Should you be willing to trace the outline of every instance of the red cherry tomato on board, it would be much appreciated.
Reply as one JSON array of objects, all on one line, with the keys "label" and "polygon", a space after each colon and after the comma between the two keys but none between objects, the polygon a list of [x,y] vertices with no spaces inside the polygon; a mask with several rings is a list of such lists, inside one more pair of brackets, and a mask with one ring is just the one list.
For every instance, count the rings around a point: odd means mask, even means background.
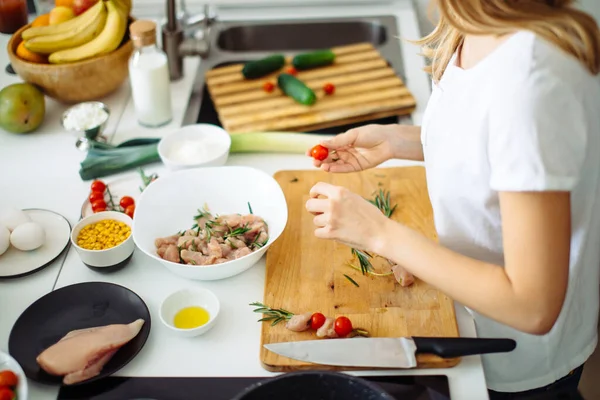
[{"label": "red cherry tomato on board", "polygon": [[124,209],[125,209],[131,205],[135,204],[135,202],[133,198],[129,196],[125,196],[121,198],[120,202],[120,206]]},{"label": "red cherry tomato on board", "polygon": [[91,192],[89,196],[89,199],[90,203],[93,203],[99,200],[104,200],[104,193],[98,192]]},{"label": "red cherry tomato on board", "polygon": [[1,389],[0,387],[0,400],[13,400],[14,397],[15,399],[15,395],[14,393],[10,388],[6,387],[2,387]]},{"label": "red cherry tomato on board", "polygon": [[296,76],[298,72],[297,71],[294,67],[288,67],[287,69],[286,67],[286,72],[291,75]]},{"label": "red cherry tomato on board", "polygon": [[104,182],[97,180],[91,183],[91,191],[93,192],[97,192],[104,193],[106,189],[106,185]]},{"label": "red cherry tomato on board", "polygon": [[313,158],[317,160],[322,161],[326,159],[328,157],[329,151],[327,148],[321,145],[317,145],[312,148],[310,153]]},{"label": "red cherry tomato on board", "polygon": [[92,203],[92,210],[94,213],[101,212],[106,210],[107,206],[106,202],[103,200],[98,200]]},{"label": "red cherry tomato on board", "polygon": [[335,87],[333,84],[329,83],[328,83],[324,85],[323,89],[326,95],[332,95],[335,91]]},{"label": "red cherry tomato on board", "polygon": [[129,217],[133,219],[135,211],[135,205],[132,204],[125,208],[125,214],[129,216]]},{"label": "red cherry tomato on board", "polygon": [[263,84],[263,90],[268,93],[270,93],[274,91],[275,87],[275,85],[271,82],[268,81]]},{"label": "red cherry tomato on board", "polygon": [[335,332],[341,337],[345,337],[353,331],[353,327],[351,322],[347,317],[341,316],[336,319],[334,325]]},{"label": "red cherry tomato on board", "polygon": [[314,313],[311,317],[311,323],[310,321],[311,326],[310,326],[312,330],[317,330],[321,327],[322,327],[325,322],[326,318],[322,313]]},{"label": "red cherry tomato on board", "polygon": [[6,386],[7,387],[13,387],[17,386],[18,382],[18,376],[12,371],[8,370],[4,370],[0,372],[0,387]]}]

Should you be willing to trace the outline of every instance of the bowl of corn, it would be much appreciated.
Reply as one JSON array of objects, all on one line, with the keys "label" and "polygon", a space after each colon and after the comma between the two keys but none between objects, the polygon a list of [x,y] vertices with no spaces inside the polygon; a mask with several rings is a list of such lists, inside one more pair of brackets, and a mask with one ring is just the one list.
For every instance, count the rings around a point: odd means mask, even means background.
[{"label": "bowl of corn", "polygon": [[71,242],[85,265],[94,270],[102,272],[111,272],[122,268],[129,262],[135,249],[135,245],[131,233],[131,227],[133,220],[126,214],[114,211],[103,211],[84,218],[73,228],[71,235]]}]

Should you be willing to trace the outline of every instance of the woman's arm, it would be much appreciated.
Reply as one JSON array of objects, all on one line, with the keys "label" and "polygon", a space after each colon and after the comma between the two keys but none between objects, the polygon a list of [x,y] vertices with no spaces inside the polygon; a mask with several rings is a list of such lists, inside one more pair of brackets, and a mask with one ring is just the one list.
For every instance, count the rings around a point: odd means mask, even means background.
[{"label": "woman's arm", "polygon": [[551,330],[561,311],[567,289],[571,238],[570,197],[569,192],[500,192],[505,262],[504,268],[460,255],[443,247],[408,228],[390,220],[373,241],[372,249],[375,253],[392,260],[423,280],[437,287],[453,299],[485,316],[524,332],[535,334],[545,334]]},{"label": "woman's arm", "polygon": [[390,143],[393,156],[392,158],[419,161],[424,161],[424,157],[421,139],[421,126],[395,125],[396,129],[395,135],[390,139]]}]

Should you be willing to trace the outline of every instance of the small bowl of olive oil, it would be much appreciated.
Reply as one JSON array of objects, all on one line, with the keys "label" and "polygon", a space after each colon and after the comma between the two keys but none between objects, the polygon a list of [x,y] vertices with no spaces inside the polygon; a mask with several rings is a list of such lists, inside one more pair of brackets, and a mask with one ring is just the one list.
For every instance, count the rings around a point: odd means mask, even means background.
[{"label": "small bowl of olive oil", "polygon": [[195,288],[193,289],[183,289],[173,293],[163,300],[160,309],[160,317],[163,324],[174,332],[183,337],[191,337],[198,336],[207,332],[213,327],[219,313],[220,307],[220,303],[217,297],[212,291],[202,288]]}]

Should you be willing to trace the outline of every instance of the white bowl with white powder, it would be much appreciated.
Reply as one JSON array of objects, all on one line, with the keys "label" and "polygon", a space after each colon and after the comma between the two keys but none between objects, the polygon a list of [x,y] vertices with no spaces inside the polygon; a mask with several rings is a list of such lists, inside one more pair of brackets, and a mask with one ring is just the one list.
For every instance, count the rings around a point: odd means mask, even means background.
[{"label": "white bowl with white powder", "polygon": [[189,168],[216,166],[223,166],[227,161],[231,144],[231,137],[225,130],[218,126],[209,124],[194,124],[185,126],[170,134],[162,138],[158,145],[158,153],[163,163],[171,170],[177,170]]}]

